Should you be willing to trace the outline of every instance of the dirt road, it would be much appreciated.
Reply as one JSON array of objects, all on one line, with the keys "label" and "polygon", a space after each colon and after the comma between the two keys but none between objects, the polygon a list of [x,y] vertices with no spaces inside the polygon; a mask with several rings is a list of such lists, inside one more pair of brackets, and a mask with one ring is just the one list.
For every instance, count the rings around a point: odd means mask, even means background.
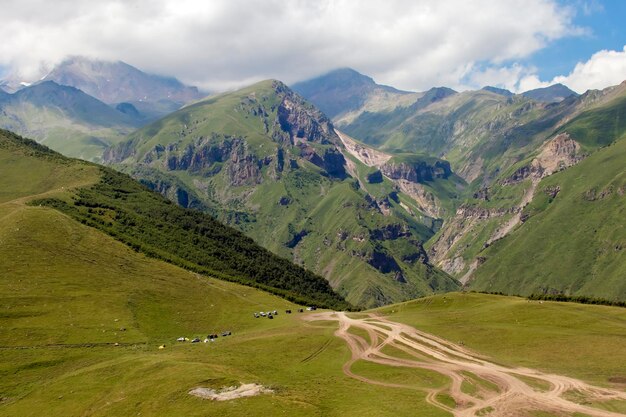
[{"label": "dirt road", "polygon": [[[449,386],[439,389],[426,389],[428,402],[459,417],[478,416],[528,416],[534,411],[545,411],[559,415],[577,413],[598,417],[616,417],[624,415],[570,401],[562,396],[566,393],[573,394],[587,402],[615,399],[626,400],[626,393],[590,385],[579,380],[559,375],[549,374],[526,368],[511,368],[493,363],[465,348],[407,325],[393,322],[381,317],[371,315],[367,318],[355,319],[339,312],[326,312],[307,316],[306,320],[337,320],[340,328],[334,333],[346,341],[352,353],[351,359],[343,365],[343,371],[346,375],[367,383],[396,388],[411,388],[410,386],[375,380],[353,373],[352,366],[358,359],[394,367],[420,368],[437,372],[449,378],[451,382]],[[453,408],[438,401],[439,393],[451,395],[457,406]],[[388,345],[403,352],[399,357],[381,352]],[[363,329],[367,332],[369,340],[348,331],[351,327]],[[464,382],[475,388],[464,391],[460,388]]]}]

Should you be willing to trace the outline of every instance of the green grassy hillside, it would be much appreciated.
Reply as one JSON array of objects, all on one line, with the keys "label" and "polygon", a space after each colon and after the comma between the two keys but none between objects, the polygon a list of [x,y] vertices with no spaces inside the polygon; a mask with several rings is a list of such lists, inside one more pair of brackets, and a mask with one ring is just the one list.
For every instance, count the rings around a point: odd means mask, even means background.
[{"label": "green grassy hillside", "polygon": [[[373,306],[458,288],[458,283],[431,265],[421,245],[433,234],[437,224],[436,219],[415,208],[415,203],[389,183],[371,184],[366,180],[366,167],[349,156],[327,117],[280,82],[268,80],[235,92],[213,97],[189,106],[132,134],[127,141],[106,151],[106,160],[183,206],[201,208],[244,233],[266,248],[325,277],[339,293],[354,305]],[[446,209],[451,207],[449,193],[460,183],[442,178],[423,184],[429,196],[440,194]],[[439,161],[435,158],[423,158],[424,168]]]},{"label": "green grassy hillside", "polygon": [[[611,241],[619,247],[621,238],[616,235],[622,215],[619,200],[599,199],[596,205],[585,207],[585,197],[575,197],[575,192],[583,194],[594,188],[603,189],[615,178],[622,176],[623,168],[619,161],[622,145],[612,145],[607,149],[598,149],[622,138],[626,133],[626,126],[621,122],[626,104],[623,85],[600,91],[593,91],[581,96],[576,115],[562,124],[544,145],[527,154],[521,161],[503,168],[490,183],[483,186],[461,204],[458,211],[426,245],[433,255],[434,262],[466,283],[474,276],[480,276],[473,285],[482,290],[501,291],[512,294],[528,294],[534,292],[560,293],[624,299],[623,283],[617,278],[622,261],[620,251],[606,251]],[[606,156],[608,163],[600,162],[597,152]],[[515,232],[500,242],[504,235],[518,229],[519,233]],[[567,187],[557,182],[566,179]],[[572,169],[577,162],[583,165]],[[583,231],[588,227],[592,228],[588,233]],[[491,265],[483,265],[487,260]]]},{"label": "green grassy hillside", "polygon": [[409,324],[424,331],[432,333],[486,355],[496,362],[511,365],[522,366],[579,378],[594,383],[623,389],[626,373],[626,351],[622,348],[626,340],[626,308],[595,306],[567,303],[530,301],[523,298],[473,293],[451,293],[412,301],[375,310],[393,320]]},{"label": "green grassy hillside", "polygon": [[496,242],[481,254],[487,259],[476,271],[472,287],[477,289],[521,294],[540,293],[564,293],[570,295],[585,295],[613,299],[626,299],[626,254],[623,249],[626,243],[626,231],[623,220],[626,207],[626,173],[623,166],[626,156],[626,140],[622,139],[609,146],[599,150],[575,166],[546,178],[540,183],[534,199],[525,209],[528,219],[523,225],[502,240]]},{"label": "green grassy hillside", "polygon": [[[205,415],[261,416],[266,415],[393,415],[409,411],[426,396],[426,392],[386,388],[365,384],[342,375],[341,366],[350,355],[343,342],[333,337],[334,327],[329,323],[303,324],[294,304],[260,290],[199,275],[141,254],[93,227],[89,227],[52,208],[29,203],[34,199],[53,198],[67,201],[74,192],[73,188],[97,185],[102,171],[94,165],[67,159],[20,138],[1,133],[0,159],[3,169],[0,209],[0,328],[0,416],[64,415],[68,416]],[[188,395],[189,390],[198,386],[218,388],[242,383],[258,383],[273,389],[275,393],[227,402],[213,402]],[[182,336],[199,337],[230,330],[232,335],[207,344],[178,343],[175,339]],[[280,313],[274,320],[254,319],[252,312],[278,309]],[[423,416],[447,415],[433,406],[422,404]],[[286,315],[284,309],[292,309],[294,314]],[[412,401],[402,402],[411,393]]]},{"label": "green grassy hillside", "polygon": [[585,111],[568,122],[559,128],[559,132],[567,132],[587,149],[592,150],[602,146],[606,146],[622,136],[626,129],[626,93],[622,93],[614,99]]},{"label": "green grassy hillside", "polygon": [[[3,168],[0,201],[0,364],[0,415],[5,416],[151,416],[174,415],[199,416],[215,415],[246,416],[288,415],[293,416],[384,416],[413,415],[443,417],[451,414],[427,402],[429,391],[449,387],[452,381],[434,372],[356,362],[351,371],[379,382],[375,385],[346,376],[341,369],[352,357],[344,341],[334,336],[335,322],[306,322],[301,319],[311,313],[295,313],[298,306],[266,292],[198,274],[141,254],[101,231],[49,207],[31,203],[46,197],[70,202],[77,186],[95,192],[103,171],[93,164],[67,159],[29,141],[2,132],[0,136],[0,161]],[[531,366],[576,377],[602,385],[623,388],[626,372],[623,346],[626,309],[621,308],[529,301],[511,297],[500,297],[477,294],[448,294],[387,307],[376,312],[453,340],[504,364]],[[187,394],[195,387],[217,388],[256,382],[275,392],[223,402],[204,400]],[[233,334],[210,343],[175,342],[176,337],[202,337],[227,330]],[[253,318],[253,311],[280,310],[274,320]],[[621,402],[601,405],[623,412]],[[354,336],[369,337],[358,329],[350,329]],[[388,354],[403,355],[389,346]],[[284,309],[293,309],[295,314],[284,314]],[[468,391],[477,385],[463,384]]]},{"label": "green grassy hillside", "polygon": [[160,258],[189,269],[221,278],[265,289],[295,301],[341,309],[349,306],[334,293],[323,279],[261,248],[249,238],[231,228],[221,224],[208,215],[179,207],[157,194],[144,188],[128,177],[110,170],[103,170],[99,183],[93,187],[80,189],[70,200],[50,198],[34,200],[33,204],[53,207],[69,215],[83,223],[100,229],[137,250],[156,258]]},{"label": "green grassy hillside", "polygon": [[[329,286],[325,280],[272,254],[256,245],[253,241],[235,230],[221,224],[208,215],[178,207],[158,194],[150,191],[123,174],[68,159],[37,145],[33,142],[5,132],[2,137],[3,158],[11,171],[3,180],[12,185],[6,188],[4,200],[16,199],[16,193],[23,193],[30,188],[39,189],[39,181],[48,190],[30,198],[29,204],[36,206],[49,206],[64,212],[80,222],[102,230],[133,248],[150,256],[168,261],[194,271],[272,291],[291,300],[341,309],[349,307]],[[50,162],[46,169],[63,171],[55,181],[63,180],[66,176],[63,172],[67,167],[72,174],[83,168],[90,171],[89,179],[96,183],[90,187],[84,186],[70,192],[65,187],[49,188],[50,180],[35,168],[31,174],[28,165],[33,158],[36,166],[42,165],[37,158]],[[20,185],[31,177],[36,177],[32,185],[24,187]],[[62,192],[59,196],[48,195],[50,190]],[[21,180],[22,171],[30,172]],[[19,158],[27,154],[31,158]]]}]

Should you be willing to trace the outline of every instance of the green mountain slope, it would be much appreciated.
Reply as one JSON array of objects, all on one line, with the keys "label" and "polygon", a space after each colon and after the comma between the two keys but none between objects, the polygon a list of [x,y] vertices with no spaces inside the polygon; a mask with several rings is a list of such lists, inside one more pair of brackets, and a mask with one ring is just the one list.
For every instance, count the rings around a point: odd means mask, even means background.
[{"label": "green mountain slope", "polygon": [[[431,265],[421,243],[432,236],[438,224],[432,219],[438,215],[422,210],[389,180],[371,181],[366,177],[375,171],[351,156],[325,116],[279,81],[266,81],[236,92],[215,97],[196,103],[139,130],[125,142],[107,151],[105,159],[182,205],[201,208],[244,232],[265,247],[326,277],[338,291],[355,305],[379,305],[457,287],[457,283]],[[406,175],[416,187],[438,183],[423,192],[427,197],[450,192],[440,183],[447,183],[451,171],[437,179],[436,157],[423,163],[405,164],[400,175]]]},{"label": "green mountain slope", "polygon": [[[48,198],[70,202],[79,188],[91,192],[101,186],[101,167],[65,158],[34,143],[4,132],[0,134],[0,159],[3,169],[0,178],[0,321],[0,415],[15,416],[66,415],[118,416],[205,415],[254,416],[281,415],[394,416],[415,414],[416,407],[424,417],[444,417],[450,413],[432,404],[430,392],[451,389],[452,381],[431,370],[401,369],[357,360],[351,371],[373,383],[346,376],[341,370],[351,356],[344,341],[334,336],[338,326],[328,321],[305,322],[311,313],[296,313],[297,305],[259,290],[194,273],[137,252],[107,234],[33,201]],[[464,344],[479,353],[488,355],[505,365],[530,366],[618,389],[624,374],[624,308],[535,302],[509,297],[497,297],[480,294],[449,294],[391,306],[375,312]],[[188,395],[196,387],[219,389],[253,382],[272,389],[273,393],[227,401],[209,401]],[[463,379],[463,391],[475,395],[486,382],[470,375]],[[203,338],[210,333],[221,333],[214,343],[175,342],[177,337]],[[623,413],[623,402],[613,400],[592,405]],[[253,318],[253,311],[280,310],[273,320]],[[403,352],[390,345],[384,350],[393,357],[406,358]],[[371,337],[358,328],[350,328],[349,333],[366,341]],[[133,199],[117,184],[120,201]],[[565,346],[573,361],[561,361]],[[221,337],[227,329],[233,335]]]},{"label": "green mountain slope", "polygon": [[584,295],[612,299],[626,300],[626,254],[623,249],[626,243],[626,231],[623,220],[626,212],[626,171],[623,166],[626,159],[626,140],[622,139],[596,152],[575,166],[544,179],[540,184],[533,200],[524,210],[527,219],[522,226],[503,239],[496,242],[483,252],[484,262],[475,272],[471,287],[483,290],[522,294],[539,293],[564,293],[570,295]]},{"label": "green mountain slope", "polygon": [[34,138],[40,142],[66,155],[94,161],[99,158],[106,147],[118,142],[143,122],[117,110],[73,87],[62,86],[50,81],[46,81],[22,89],[11,95],[0,95],[0,127]]},{"label": "green mountain slope", "polygon": [[[344,301],[332,291],[325,280],[272,254],[238,232],[201,213],[180,208],[159,195],[144,188],[126,176],[101,167],[97,173],[97,183],[90,187],[82,187],[71,193],[67,192],[61,198],[43,196],[30,202],[35,205],[53,207],[83,223],[102,230],[133,248],[155,258],[163,259],[191,270],[224,279],[262,288],[299,302],[339,308],[349,307]],[[40,150],[28,141],[7,133],[2,136],[2,148],[8,150],[4,158],[9,167],[14,159],[11,151],[20,152],[35,152],[35,156],[42,155],[58,166],[68,166],[93,171],[93,166],[67,159],[44,148]],[[20,183],[11,175],[4,181]],[[14,197],[13,188],[9,187],[7,194]],[[40,173],[36,169],[34,176]]]},{"label": "green mountain slope", "polygon": [[[582,96],[577,110],[572,117],[567,117],[542,146],[530,153],[522,160],[504,169],[489,185],[474,192],[473,197],[460,204],[458,210],[443,226],[436,236],[427,243],[433,261],[445,270],[456,275],[464,283],[469,282],[475,269],[486,259],[483,252],[487,247],[523,225],[529,216],[526,207],[537,195],[542,195],[540,183],[544,178],[575,165],[600,147],[619,139],[626,131],[626,127],[620,123],[625,108],[624,101],[626,91],[623,85],[601,91],[589,92]],[[548,187],[546,192],[556,195],[560,190],[556,187]],[[590,175],[599,181],[600,176],[591,170]]]},{"label": "green mountain slope", "polygon": [[[399,401],[400,394],[377,393],[376,387],[360,387],[358,380],[328,384],[331,379],[341,380],[341,361],[347,350],[341,341],[332,341],[333,328],[303,326],[296,315],[284,315],[285,308],[296,312],[298,306],[263,291],[199,275],[143,255],[94,228],[82,224],[56,210],[27,202],[42,198],[68,199],[74,188],[97,184],[102,171],[97,166],[67,159],[3,131],[0,135],[0,158],[3,174],[0,178],[0,328],[0,393],[0,415],[113,415],[117,416],[179,414],[194,416],[213,414],[248,415],[312,415],[350,394],[361,393],[366,400],[337,409],[360,413],[384,401]],[[216,387],[253,382],[272,387],[278,393],[248,400],[241,404],[210,402],[186,394],[196,386]],[[180,336],[199,337],[230,330],[233,335],[210,344],[178,343],[174,340]],[[281,313],[274,320],[254,319],[252,312],[278,309]],[[321,348],[314,361],[302,361]],[[430,416],[442,415],[428,406]]]}]

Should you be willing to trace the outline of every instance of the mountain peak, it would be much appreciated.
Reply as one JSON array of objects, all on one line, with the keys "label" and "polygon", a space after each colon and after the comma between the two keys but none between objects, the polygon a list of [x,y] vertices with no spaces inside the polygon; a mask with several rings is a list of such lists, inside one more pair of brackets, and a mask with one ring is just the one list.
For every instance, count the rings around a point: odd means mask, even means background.
[{"label": "mountain peak", "polygon": [[521,95],[541,102],[550,103],[559,102],[564,100],[564,99],[573,95],[578,96],[579,94],[570,89],[566,86],[560,83],[556,83],[547,87],[539,88],[527,91],[522,93]]},{"label": "mountain peak", "polygon": [[482,90],[487,91],[493,93],[507,97],[510,97],[514,95],[512,92],[506,89],[496,87],[492,86],[486,86],[481,89]]},{"label": "mountain peak", "polygon": [[158,108],[156,113],[164,114],[177,109],[187,102],[201,98],[201,94],[196,87],[188,87],[175,78],[156,75],[146,73],[122,61],[108,61],[79,56],[70,56],[54,68],[43,80],[48,81],[54,81],[59,84],[75,87],[92,96],[108,104],[116,104],[122,102],[128,102],[136,105],[140,103],[156,103],[163,108],[163,103],[167,103],[164,109]]},{"label": "mountain peak", "polygon": [[360,73],[354,69],[345,67],[333,70],[317,78],[320,79],[324,79],[330,82],[339,83],[348,83],[348,85],[362,85],[375,86],[376,84],[374,80],[370,77]]},{"label": "mountain peak", "polygon": [[61,85],[53,81],[43,81],[24,88],[9,96],[18,103],[29,103],[40,108],[54,108],[60,110],[71,120],[84,122],[94,126],[110,127],[115,126],[135,126],[136,122],[129,117],[77,88],[71,86]]},{"label": "mountain peak", "polygon": [[299,82],[293,85],[292,89],[313,103],[331,118],[346,112],[357,109],[363,105],[371,95],[383,94],[402,95],[410,93],[398,90],[392,87],[377,84],[371,77],[362,74],[352,68],[340,68],[306,81]]}]

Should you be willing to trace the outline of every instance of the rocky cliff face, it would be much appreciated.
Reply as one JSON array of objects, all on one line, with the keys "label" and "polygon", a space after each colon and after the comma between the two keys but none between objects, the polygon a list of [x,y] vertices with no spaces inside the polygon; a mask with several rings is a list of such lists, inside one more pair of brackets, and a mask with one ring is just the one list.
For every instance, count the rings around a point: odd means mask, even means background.
[{"label": "rocky cliff face", "polygon": [[532,161],[529,165],[523,166],[517,170],[510,176],[501,181],[501,185],[510,185],[518,183],[528,178],[539,180],[553,173],[571,166],[582,160],[584,156],[580,154],[580,146],[576,141],[572,139],[568,133],[563,133],[558,135],[544,145],[538,155]]},{"label": "rocky cliff face", "polygon": [[251,152],[245,139],[232,136],[223,136],[215,134],[208,138],[201,137],[186,145],[175,143],[168,144],[167,146],[157,145],[150,151],[146,153],[143,159],[144,164],[161,167],[167,171],[187,171],[193,175],[198,175],[204,177],[210,177],[218,174],[224,169],[228,176],[229,184],[233,186],[252,185],[262,182],[261,168],[279,159],[275,157],[266,157],[261,159]]},{"label": "rocky cliff face", "polygon": [[422,183],[439,178],[448,178],[452,173],[450,165],[447,161],[439,160],[432,165],[425,161],[413,162],[394,162],[392,160],[381,165],[381,172],[388,177],[392,179],[403,179],[410,182],[417,183]]},{"label": "rocky cliff face", "polygon": [[277,109],[277,117],[274,125],[281,129],[275,129],[277,137],[282,136],[283,138],[288,137],[291,144],[296,145],[301,142],[312,142],[322,144],[327,144],[338,143],[337,139],[330,121],[323,113],[311,106],[281,83],[276,83],[275,87],[278,94],[282,96],[282,100]]},{"label": "rocky cliff face", "polygon": [[346,161],[341,152],[335,148],[327,148],[322,151],[318,151],[314,147],[310,146],[305,143],[301,143],[297,146],[300,150],[300,156],[304,159],[325,170],[329,176],[342,179],[347,177],[346,166]]},{"label": "rocky cliff face", "polygon": [[[422,184],[435,179],[445,179],[453,175],[448,161],[428,159],[420,159],[416,156],[409,156],[406,161],[398,162],[392,155],[362,144],[339,130],[335,131],[345,147],[345,151],[367,166],[378,169],[365,176],[367,183],[374,184],[383,182],[383,177],[390,179],[395,185],[398,190],[412,198],[417,205],[421,213],[435,219],[442,219],[446,214],[439,199]],[[410,215],[416,215],[410,208],[400,203]],[[354,172],[353,168],[350,172]]]}]

